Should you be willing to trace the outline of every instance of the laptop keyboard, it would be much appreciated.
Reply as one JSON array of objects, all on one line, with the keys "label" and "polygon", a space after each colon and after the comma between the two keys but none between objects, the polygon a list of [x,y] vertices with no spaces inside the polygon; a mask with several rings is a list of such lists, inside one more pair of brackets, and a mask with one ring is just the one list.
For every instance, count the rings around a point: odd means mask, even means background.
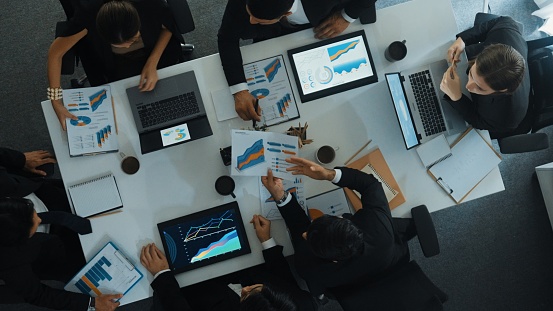
[{"label": "laptop keyboard", "polygon": [[145,128],[188,116],[196,114],[200,112],[199,106],[194,92],[190,92],[181,95],[137,107],[138,112],[143,128]]},{"label": "laptop keyboard", "polygon": [[441,108],[432,81],[429,70],[425,70],[408,76],[411,84],[419,112],[426,136],[428,136],[446,131],[445,123],[441,112]]}]

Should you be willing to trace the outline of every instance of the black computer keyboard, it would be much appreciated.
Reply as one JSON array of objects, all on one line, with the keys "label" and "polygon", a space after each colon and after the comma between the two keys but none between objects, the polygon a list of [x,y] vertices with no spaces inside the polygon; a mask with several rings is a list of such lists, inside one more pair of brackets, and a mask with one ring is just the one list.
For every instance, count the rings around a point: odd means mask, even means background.
[{"label": "black computer keyboard", "polygon": [[149,104],[144,105],[137,107],[138,112],[143,128],[146,128],[155,125],[161,124],[175,119],[193,115],[199,113],[200,111],[194,92],[190,92],[184,94],[163,100]]},{"label": "black computer keyboard", "polygon": [[436,95],[434,87],[429,71],[425,70],[408,76],[412,87],[416,102],[426,135],[429,136],[438,133],[444,132],[446,129],[445,124],[438,99]]}]

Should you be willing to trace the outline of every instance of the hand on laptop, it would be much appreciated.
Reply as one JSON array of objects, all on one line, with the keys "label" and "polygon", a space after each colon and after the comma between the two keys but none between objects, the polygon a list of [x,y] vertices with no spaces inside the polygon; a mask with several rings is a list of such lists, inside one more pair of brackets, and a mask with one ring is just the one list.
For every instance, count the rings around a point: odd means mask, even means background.
[{"label": "hand on laptop", "polygon": [[260,215],[254,215],[250,223],[252,223],[256,232],[256,234],[260,242],[262,243],[270,239],[271,238],[270,231],[271,225],[271,221],[267,219]]},{"label": "hand on laptop", "polygon": [[338,11],[328,17],[316,27],[312,30],[315,32],[315,37],[318,39],[332,38],[340,34],[351,24],[342,17],[341,11]]},{"label": "hand on laptop", "polygon": [[153,275],[154,275],[163,270],[169,269],[168,261],[165,256],[153,242],[143,247],[141,252],[140,261],[145,268]]},{"label": "hand on laptop", "polygon": [[460,81],[459,77],[456,71],[456,66],[450,66],[446,71],[443,76],[442,80],[440,84],[440,89],[451,98],[451,100],[455,101],[459,100],[462,96]]},{"label": "hand on laptop", "polygon": [[150,91],[154,89],[157,83],[158,79],[157,70],[156,66],[150,65],[147,63],[144,67],[141,73],[140,79],[139,86],[140,91]]},{"label": "hand on laptop", "polygon": [[261,111],[258,105],[257,112],[254,108],[255,103],[256,99],[246,90],[243,90],[234,94],[235,108],[236,112],[238,113],[239,117],[246,121],[249,120],[253,120],[260,121]]}]

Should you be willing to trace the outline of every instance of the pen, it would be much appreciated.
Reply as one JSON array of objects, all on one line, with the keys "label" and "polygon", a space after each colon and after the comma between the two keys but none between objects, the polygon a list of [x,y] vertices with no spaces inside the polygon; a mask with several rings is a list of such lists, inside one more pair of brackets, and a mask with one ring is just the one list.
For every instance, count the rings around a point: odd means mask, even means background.
[{"label": "pen", "polygon": [[[254,105],[254,109],[256,113],[257,113],[257,112],[259,105],[259,98],[256,98],[255,104]],[[253,126],[254,130],[256,126],[256,121],[257,120],[253,119]]]},{"label": "pen", "polygon": [[450,67],[451,68],[450,73],[450,78],[453,79],[454,79],[454,74],[453,70],[457,69],[456,68],[456,64],[454,60],[452,64]]}]

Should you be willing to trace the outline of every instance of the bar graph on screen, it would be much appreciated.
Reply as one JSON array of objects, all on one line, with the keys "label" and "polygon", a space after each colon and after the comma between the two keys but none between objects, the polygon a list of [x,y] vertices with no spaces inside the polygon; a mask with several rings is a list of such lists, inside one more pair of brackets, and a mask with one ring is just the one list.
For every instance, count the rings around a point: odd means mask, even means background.
[{"label": "bar graph on screen", "polygon": [[117,248],[112,242],[109,242],[99,251],[71,281],[65,286],[65,290],[82,293],[94,297],[104,294],[115,294],[119,293],[124,294],[130,290],[143,276],[143,275]]}]

